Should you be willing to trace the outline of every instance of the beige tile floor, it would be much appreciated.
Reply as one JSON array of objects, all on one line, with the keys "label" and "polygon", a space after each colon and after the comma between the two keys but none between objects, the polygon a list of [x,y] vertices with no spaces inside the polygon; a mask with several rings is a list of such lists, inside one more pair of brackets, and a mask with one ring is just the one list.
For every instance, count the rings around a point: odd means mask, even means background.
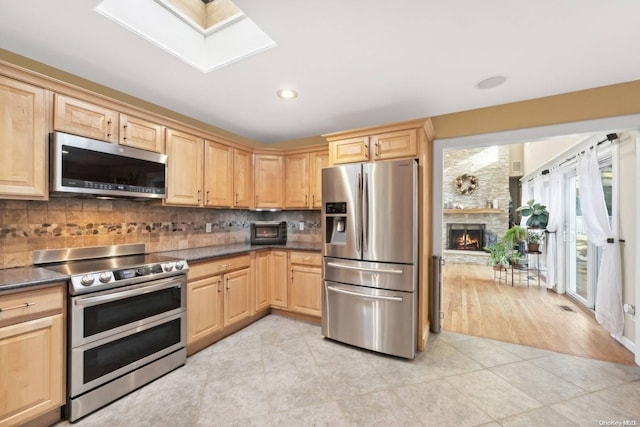
[{"label": "beige tile floor", "polygon": [[427,350],[409,361],[357,349],[321,338],[319,327],[277,316],[270,315],[189,358],[186,365],[75,423],[80,426],[339,426],[345,425],[378,426],[565,426],[640,425],[640,368],[592,360],[528,347],[446,332],[430,337]]}]

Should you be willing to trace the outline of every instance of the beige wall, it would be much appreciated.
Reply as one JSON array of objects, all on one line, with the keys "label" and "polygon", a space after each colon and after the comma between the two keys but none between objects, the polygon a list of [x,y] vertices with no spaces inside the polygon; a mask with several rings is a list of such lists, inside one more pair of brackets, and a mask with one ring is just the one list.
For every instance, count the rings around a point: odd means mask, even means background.
[{"label": "beige wall", "polygon": [[579,143],[587,137],[585,136],[565,136],[543,141],[529,142],[523,144],[524,172],[524,176],[533,172],[563,152]]}]

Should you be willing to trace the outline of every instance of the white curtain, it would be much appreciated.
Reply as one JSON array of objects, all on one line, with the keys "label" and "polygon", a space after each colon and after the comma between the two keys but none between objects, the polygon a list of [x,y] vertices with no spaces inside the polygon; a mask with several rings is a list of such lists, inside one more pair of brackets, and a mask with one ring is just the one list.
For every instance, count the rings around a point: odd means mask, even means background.
[{"label": "white curtain", "polygon": [[547,228],[549,232],[547,235],[547,287],[552,288],[557,284],[556,292],[563,295],[566,291],[564,281],[560,279],[556,284],[558,267],[557,254],[562,252],[557,249],[559,240],[558,235],[562,230],[564,215],[565,205],[562,192],[563,182],[563,174],[557,169],[550,171],[549,186],[549,197],[548,202],[549,218]]},{"label": "white curtain", "polygon": [[[528,181],[526,182],[522,182],[522,187],[521,204],[522,206],[526,205],[529,200],[533,198],[532,196],[533,194],[531,187],[530,188],[531,183]],[[528,218],[529,217],[522,217],[521,220],[520,225],[524,227],[526,227],[526,222]]]},{"label": "white curtain", "polygon": [[[596,298],[595,305],[596,319],[615,338],[621,338],[624,324],[624,317],[622,301],[622,280],[620,248],[617,237],[613,235],[609,222],[608,217],[597,156],[597,146],[581,155],[578,167],[578,174],[580,182],[580,202],[588,240],[597,246],[602,248],[602,255],[597,282]],[[614,239],[615,243],[608,243],[606,239]]]}]

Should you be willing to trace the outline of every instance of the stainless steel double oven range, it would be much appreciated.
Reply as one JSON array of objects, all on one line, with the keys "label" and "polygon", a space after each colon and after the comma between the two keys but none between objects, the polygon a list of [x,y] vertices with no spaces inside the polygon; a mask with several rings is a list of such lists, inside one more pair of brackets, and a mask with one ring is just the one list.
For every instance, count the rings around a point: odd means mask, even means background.
[{"label": "stainless steel double oven range", "polygon": [[67,417],[73,422],[141,386],[186,363],[186,274],[188,266],[185,260],[145,254],[145,244],[126,245],[39,251],[34,252],[34,263],[41,266],[70,276],[68,306],[68,346]]}]

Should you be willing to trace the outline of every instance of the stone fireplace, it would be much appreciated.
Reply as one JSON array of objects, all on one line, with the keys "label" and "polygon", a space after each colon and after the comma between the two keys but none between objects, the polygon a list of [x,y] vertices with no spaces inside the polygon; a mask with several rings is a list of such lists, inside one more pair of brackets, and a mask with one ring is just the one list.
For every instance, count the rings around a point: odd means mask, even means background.
[{"label": "stone fireplace", "polygon": [[484,234],[485,232],[485,224],[452,223],[448,223],[447,226],[447,249],[455,250],[476,251],[482,251],[485,244]]}]

